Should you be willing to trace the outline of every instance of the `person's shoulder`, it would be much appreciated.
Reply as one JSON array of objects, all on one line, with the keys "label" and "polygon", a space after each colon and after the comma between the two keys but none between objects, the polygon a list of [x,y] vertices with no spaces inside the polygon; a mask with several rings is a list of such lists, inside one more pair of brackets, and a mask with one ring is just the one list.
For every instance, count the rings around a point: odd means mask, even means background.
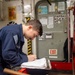
[{"label": "person's shoulder", "polygon": [[5,26],[2,28],[1,29],[2,31],[7,32],[15,32],[19,30],[19,27],[23,26],[21,25],[23,24],[15,24],[13,25]]}]

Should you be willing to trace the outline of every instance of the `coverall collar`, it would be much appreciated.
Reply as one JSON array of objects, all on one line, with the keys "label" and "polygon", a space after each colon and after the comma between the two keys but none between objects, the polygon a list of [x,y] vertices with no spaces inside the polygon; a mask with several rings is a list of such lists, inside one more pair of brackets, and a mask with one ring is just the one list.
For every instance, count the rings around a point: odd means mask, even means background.
[{"label": "coverall collar", "polygon": [[20,26],[20,29],[21,41],[24,42],[23,30],[22,29],[22,23]]}]

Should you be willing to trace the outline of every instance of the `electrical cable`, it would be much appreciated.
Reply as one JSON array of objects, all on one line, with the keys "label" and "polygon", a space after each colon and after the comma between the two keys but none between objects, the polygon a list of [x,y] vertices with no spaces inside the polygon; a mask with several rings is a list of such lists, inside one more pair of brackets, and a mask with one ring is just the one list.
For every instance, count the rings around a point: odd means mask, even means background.
[{"label": "electrical cable", "polygon": [[51,5],[51,2],[48,0],[46,1],[50,4],[48,5]]}]

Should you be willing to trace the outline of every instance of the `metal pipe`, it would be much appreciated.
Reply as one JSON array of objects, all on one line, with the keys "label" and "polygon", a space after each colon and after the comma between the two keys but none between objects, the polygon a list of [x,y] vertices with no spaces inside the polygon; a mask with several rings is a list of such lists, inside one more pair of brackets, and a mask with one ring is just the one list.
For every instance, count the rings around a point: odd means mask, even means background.
[{"label": "metal pipe", "polygon": [[0,20],[3,20],[3,1],[0,1]]},{"label": "metal pipe", "polygon": [[24,2],[25,1],[21,0],[22,8],[22,22],[25,23],[24,18]]}]

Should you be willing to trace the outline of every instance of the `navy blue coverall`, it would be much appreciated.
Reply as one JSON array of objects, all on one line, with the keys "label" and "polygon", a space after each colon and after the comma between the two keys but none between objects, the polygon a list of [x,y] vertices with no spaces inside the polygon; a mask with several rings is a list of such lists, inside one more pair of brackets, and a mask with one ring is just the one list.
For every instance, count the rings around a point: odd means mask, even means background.
[{"label": "navy blue coverall", "polygon": [[15,25],[6,26],[1,29],[0,32],[0,75],[7,75],[3,73],[3,69],[6,68],[12,68],[18,66],[20,66],[23,62],[27,62],[28,60],[27,55],[22,52],[22,47],[24,43],[24,38],[22,30],[22,24],[18,25],[15,24]]}]

